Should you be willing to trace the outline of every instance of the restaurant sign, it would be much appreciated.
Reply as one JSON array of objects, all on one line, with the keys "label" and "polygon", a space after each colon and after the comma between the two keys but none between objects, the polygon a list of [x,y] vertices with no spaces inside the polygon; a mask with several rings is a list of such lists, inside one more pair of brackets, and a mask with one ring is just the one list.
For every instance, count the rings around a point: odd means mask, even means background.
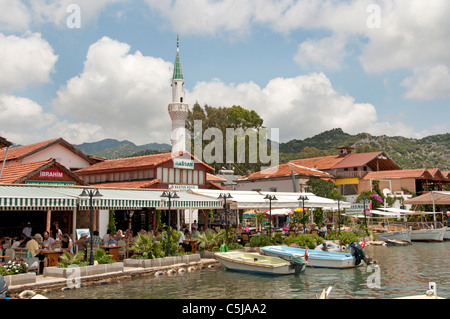
[{"label": "restaurant sign", "polygon": [[62,170],[54,169],[46,169],[39,172],[39,177],[44,178],[62,178],[64,177],[64,173]]},{"label": "restaurant sign", "polygon": [[181,185],[169,184],[168,187],[170,189],[175,189],[183,191],[186,191],[192,189],[198,189],[198,186],[196,185]]},{"label": "restaurant sign", "polygon": [[57,181],[36,181],[28,180],[30,181],[26,181],[25,184],[42,185],[50,185],[67,186],[73,186],[77,184],[75,182]]},{"label": "restaurant sign", "polygon": [[173,161],[174,168],[189,169],[194,169],[194,160],[190,159],[180,158],[174,158]]}]

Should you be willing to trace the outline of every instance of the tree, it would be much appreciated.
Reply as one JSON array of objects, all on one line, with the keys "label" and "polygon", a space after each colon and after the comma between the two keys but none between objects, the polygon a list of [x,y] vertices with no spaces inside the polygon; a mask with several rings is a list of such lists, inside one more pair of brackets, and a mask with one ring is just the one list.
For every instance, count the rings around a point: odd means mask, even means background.
[{"label": "tree", "polygon": [[325,180],[318,178],[311,178],[306,182],[307,188],[305,189],[309,192],[313,193],[318,196],[323,197],[329,198],[333,198],[337,195],[334,194],[337,193],[337,186],[334,184]]}]

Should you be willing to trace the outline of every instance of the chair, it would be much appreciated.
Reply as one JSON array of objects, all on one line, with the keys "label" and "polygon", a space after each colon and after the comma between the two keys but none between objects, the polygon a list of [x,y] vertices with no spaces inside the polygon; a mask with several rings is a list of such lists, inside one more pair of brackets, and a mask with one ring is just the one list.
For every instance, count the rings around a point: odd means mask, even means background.
[{"label": "chair", "polygon": [[295,231],[293,230],[289,230],[288,232],[289,236],[295,236]]},{"label": "chair", "polygon": [[123,246],[125,247],[120,247],[118,253],[119,260],[123,260],[123,259],[127,258],[127,241],[123,240],[119,240],[118,242],[118,246]]},{"label": "chair", "polygon": [[256,234],[256,230],[250,230],[250,235],[252,235]]},{"label": "chair", "polygon": [[249,234],[247,233],[242,233],[242,244],[245,245],[245,243],[249,242],[250,241],[249,236]]},{"label": "chair", "polygon": [[4,258],[4,262],[7,262],[14,259],[15,257],[15,250],[10,248],[9,248],[7,249],[6,249],[4,254],[6,255],[4,256],[10,256]]},{"label": "chair", "polygon": [[316,229],[312,229],[314,230],[311,230],[310,234],[317,235],[318,235],[318,230]]}]

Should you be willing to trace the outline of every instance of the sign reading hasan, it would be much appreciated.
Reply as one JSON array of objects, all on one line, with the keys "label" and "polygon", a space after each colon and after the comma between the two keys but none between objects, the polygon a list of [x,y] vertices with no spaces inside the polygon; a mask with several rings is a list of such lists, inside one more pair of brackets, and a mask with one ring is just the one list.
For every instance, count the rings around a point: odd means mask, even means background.
[{"label": "sign reading hasan", "polygon": [[173,166],[174,168],[189,169],[194,169],[194,160],[190,159],[180,158],[174,158],[173,161]]},{"label": "sign reading hasan", "polygon": [[62,170],[54,169],[46,169],[39,172],[39,177],[44,178],[62,178],[64,177],[64,173]]}]

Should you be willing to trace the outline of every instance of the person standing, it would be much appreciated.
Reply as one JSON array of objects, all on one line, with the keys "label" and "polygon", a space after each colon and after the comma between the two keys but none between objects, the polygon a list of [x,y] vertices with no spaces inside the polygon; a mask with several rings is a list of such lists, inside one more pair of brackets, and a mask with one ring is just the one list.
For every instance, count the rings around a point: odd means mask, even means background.
[{"label": "person standing", "polygon": [[23,228],[22,233],[23,234],[28,238],[31,238],[32,231],[31,224],[30,222],[27,222],[26,226]]}]

